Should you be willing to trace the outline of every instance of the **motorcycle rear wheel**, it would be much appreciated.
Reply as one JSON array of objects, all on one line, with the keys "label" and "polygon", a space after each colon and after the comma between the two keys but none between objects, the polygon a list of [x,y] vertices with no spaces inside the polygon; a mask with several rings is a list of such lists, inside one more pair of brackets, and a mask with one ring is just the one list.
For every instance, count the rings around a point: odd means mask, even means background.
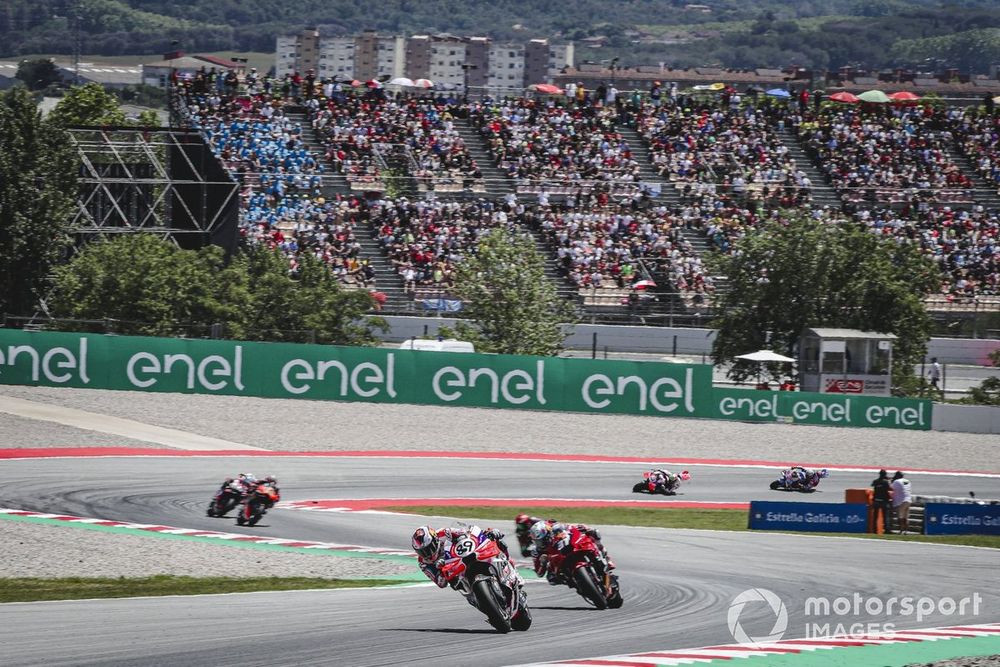
[{"label": "motorcycle rear wheel", "polygon": [[597,583],[593,570],[590,566],[585,566],[577,569],[574,574],[577,591],[587,600],[599,609],[606,609],[608,606],[608,602]]},{"label": "motorcycle rear wheel", "polygon": [[510,632],[513,625],[494,595],[494,585],[492,581],[485,579],[481,579],[472,585],[472,591],[476,599],[478,608],[485,613],[491,625],[500,633],[505,634]]}]

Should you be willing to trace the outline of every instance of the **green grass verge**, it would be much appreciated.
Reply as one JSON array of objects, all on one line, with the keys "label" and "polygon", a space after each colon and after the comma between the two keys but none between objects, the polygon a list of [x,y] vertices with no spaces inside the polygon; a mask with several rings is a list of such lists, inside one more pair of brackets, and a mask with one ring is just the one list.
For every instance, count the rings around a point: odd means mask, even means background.
[{"label": "green grass verge", "polygon": [[380,579],[335,579],[300,577],[259,577],[255,578],[199,577],[159,575],[150,577],[132,578],[121,577],[117,578],[82,577],[64,578],[0,578],[0,603],[75,599],[114,598],[173,595],[190,595],[285,590],[352,588],[399,584],[400,580]]},{"label": "green grass verge", "polygon": [[[513,517],[520,511],[534,516],[554,518],[571,523],[585,523],[597,526],[613,525],[743,531],[747,530],[747,510],[717,509],[687,509],[671,508],[655,509],[612,507],[600,508],[568,508],[534,507],[513,508],[512,507],[471,506],[401,506],[380,508],[384,510],[424,515],[480,519],[493,522],[500,528],[513,521]],[[798,535],[845,536],[872,539],[986,547],[1000,549],[1000,537],[979,535],[956,535],[936,536],[914,535],[885,535],[842,533],[793,533]]]}]

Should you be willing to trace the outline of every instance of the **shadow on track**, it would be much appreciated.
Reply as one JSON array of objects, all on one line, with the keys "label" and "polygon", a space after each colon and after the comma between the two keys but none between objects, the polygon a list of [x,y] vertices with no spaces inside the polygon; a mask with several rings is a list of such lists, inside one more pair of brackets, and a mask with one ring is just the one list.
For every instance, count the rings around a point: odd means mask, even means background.
[{"label": "shadow on track", "polygon": [[452,628],[384,628],[379,631],[395,631],[412,632],[435,633],[470,634],[498,634],[496,630],[490,629],[474,629]]},{"label": "shadow on track", "polygon": [[531,606],[531,610],[549,610],[572,611],[600,611],[594,607],[586,606],[571,607],[565,606]]}]

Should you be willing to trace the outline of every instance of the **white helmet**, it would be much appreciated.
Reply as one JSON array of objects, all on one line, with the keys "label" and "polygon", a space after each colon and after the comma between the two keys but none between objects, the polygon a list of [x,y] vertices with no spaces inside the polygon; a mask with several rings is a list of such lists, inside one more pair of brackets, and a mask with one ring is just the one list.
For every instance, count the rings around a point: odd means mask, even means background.
[{"label": "white helmet", "polygon": [[435,560],[438,556],[441,550],[441,543],[434,530],[427,526],[420,526],[413,534],[411,543],[414,550],[418,555],[426,561]]},{"label": "white helmet", "polygon": [[538,521],[531,526],[529,533],[531,539],[537,543],[544,543],[548,541],[551,536],[551,529],[546,521]]}]

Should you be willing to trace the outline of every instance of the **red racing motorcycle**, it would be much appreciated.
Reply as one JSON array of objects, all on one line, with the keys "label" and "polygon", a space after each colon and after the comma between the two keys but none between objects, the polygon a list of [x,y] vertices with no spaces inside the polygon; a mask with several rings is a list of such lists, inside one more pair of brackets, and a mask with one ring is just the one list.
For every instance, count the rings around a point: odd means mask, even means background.
[{"label": "red racing motorcycle", "polygon": [[532,622],[532,617],[527,604],[527,598],[513,565],[495,540],[490,539],[477,527],[473,527],[470,531],[452,542],[444,555],[444,562],[440,567],[440,572],[452,587],[462,592],[473,605],[487,616],[489,623],[500,633],[528,630]]},{"label": "red racing motorcycle", "polygon": [[572,526],[555,537],[548,556],[550,570],[556,572],[559,580],[575,590],[585,599],[599,609],[620,608],[623,602],[618,583],[618,577],[609,570],[607,560],[592,537],[576,527]]},{"label": "red racing motorcycle", "polygon": [[242,525],[254,526],[262,517],[270,507],[280,500],[280,495],[277,489],[267,484],[261,484],[251,491],[240,508],[236,518],[237,525]]}]

